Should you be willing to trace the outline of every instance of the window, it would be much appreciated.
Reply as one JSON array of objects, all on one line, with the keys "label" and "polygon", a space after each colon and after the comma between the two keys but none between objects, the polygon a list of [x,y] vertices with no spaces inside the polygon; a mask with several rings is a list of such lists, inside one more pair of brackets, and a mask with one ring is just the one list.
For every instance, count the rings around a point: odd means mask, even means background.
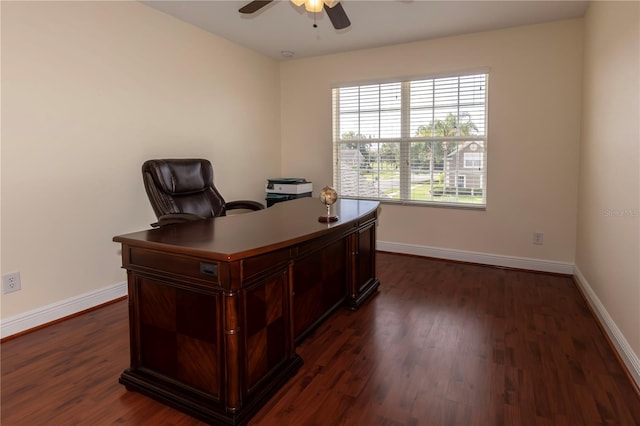
[{"label": "window", "polygon": [[465,152],[464,155],[464,168],[472,168],[481,169],[482,165],[482,153],[476,152]]},{"label": "window", "polygon": [[488,74],[472,74],[336,88],[332,89],[334,164],[334,185],[342,197],[374,199],[391,202],[466,205],[480,207],[485,206],[486,194],[486,114]]}]

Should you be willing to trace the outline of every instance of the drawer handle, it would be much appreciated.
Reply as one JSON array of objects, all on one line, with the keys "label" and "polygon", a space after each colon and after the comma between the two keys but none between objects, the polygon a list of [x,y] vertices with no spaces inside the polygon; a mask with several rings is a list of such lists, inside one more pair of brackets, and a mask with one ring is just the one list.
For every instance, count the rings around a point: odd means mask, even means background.
[{"label": "drawer handle", "polygon": [[200,272],[206,275],[214,277],[217,277],[218,273],[218,266],[217,264],[205,263],[200,263]]}]

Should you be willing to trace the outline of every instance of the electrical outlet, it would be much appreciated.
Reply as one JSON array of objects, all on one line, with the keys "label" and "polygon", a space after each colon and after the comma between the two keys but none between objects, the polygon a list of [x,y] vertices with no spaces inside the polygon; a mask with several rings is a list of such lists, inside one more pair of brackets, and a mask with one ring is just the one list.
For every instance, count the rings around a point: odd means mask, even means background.
[{"label": "electrical outlet", "polygon": [[533,244],[538,245],[543,245],[543,233],[541,232],[534,232],[533,237]]},{"label": "electrical outlet", "polygon": [[16,272],[14,273],[9,273],[2,276],[3,289],[3,293],[5,294],[21,290],[20,272]]}]

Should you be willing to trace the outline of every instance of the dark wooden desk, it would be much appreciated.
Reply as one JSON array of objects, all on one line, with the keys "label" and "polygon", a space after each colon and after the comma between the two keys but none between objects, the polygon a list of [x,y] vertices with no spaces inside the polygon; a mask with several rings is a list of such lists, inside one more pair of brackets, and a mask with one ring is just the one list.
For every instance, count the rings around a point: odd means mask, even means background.
[{"label": "dark wooden desk", "polygon": [[302,198],[275,205],[262,211],[170,226],[115,237],[114,241],[122,243],[123,267],[128,270],[131,366],[121,374],[120,381],[127,389],[138,391],[210,423],[235,425],[245,423],[301,365],[303,360],[295,353],[295,345],[337,308],[342,305],[355,309],[380,286],[375,271],[375,236],[379,202],[340,199],[333,208],[340,221],[328,224],[319,222],[318,217],[326,213],[326,208],[316,199]]}]

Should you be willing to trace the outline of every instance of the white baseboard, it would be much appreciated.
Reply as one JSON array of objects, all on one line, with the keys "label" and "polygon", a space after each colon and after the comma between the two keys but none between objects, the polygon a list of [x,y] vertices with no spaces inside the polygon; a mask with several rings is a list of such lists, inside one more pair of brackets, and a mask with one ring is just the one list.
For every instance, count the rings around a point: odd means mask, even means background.
[{"label": "white baseboard", "polygon": [[484,253],[440,248],[382,241],[377,241],[377,249],[383,251],[429,257],[488,265],[535,271],[539,271],[571,275],[573,274],[573,264],[569,263],[538,259],[516,257]]},{"label": "white baseboard", "polygon": [[575,272],[574,276],[578,284],[581,288],[590,305],[595,313],[599,321],[631,375],[637,386],[640,387],[640,360],[631,347],[628,342],[607,311],[577,266],[574,267]]},{"label": "white baseboard", "polygon": [[39,308],[2,320],[0,327],[0,338],[4,338],[60,319],[111,301],[127,295],[127,282],[122,282],[58,302]]}]

